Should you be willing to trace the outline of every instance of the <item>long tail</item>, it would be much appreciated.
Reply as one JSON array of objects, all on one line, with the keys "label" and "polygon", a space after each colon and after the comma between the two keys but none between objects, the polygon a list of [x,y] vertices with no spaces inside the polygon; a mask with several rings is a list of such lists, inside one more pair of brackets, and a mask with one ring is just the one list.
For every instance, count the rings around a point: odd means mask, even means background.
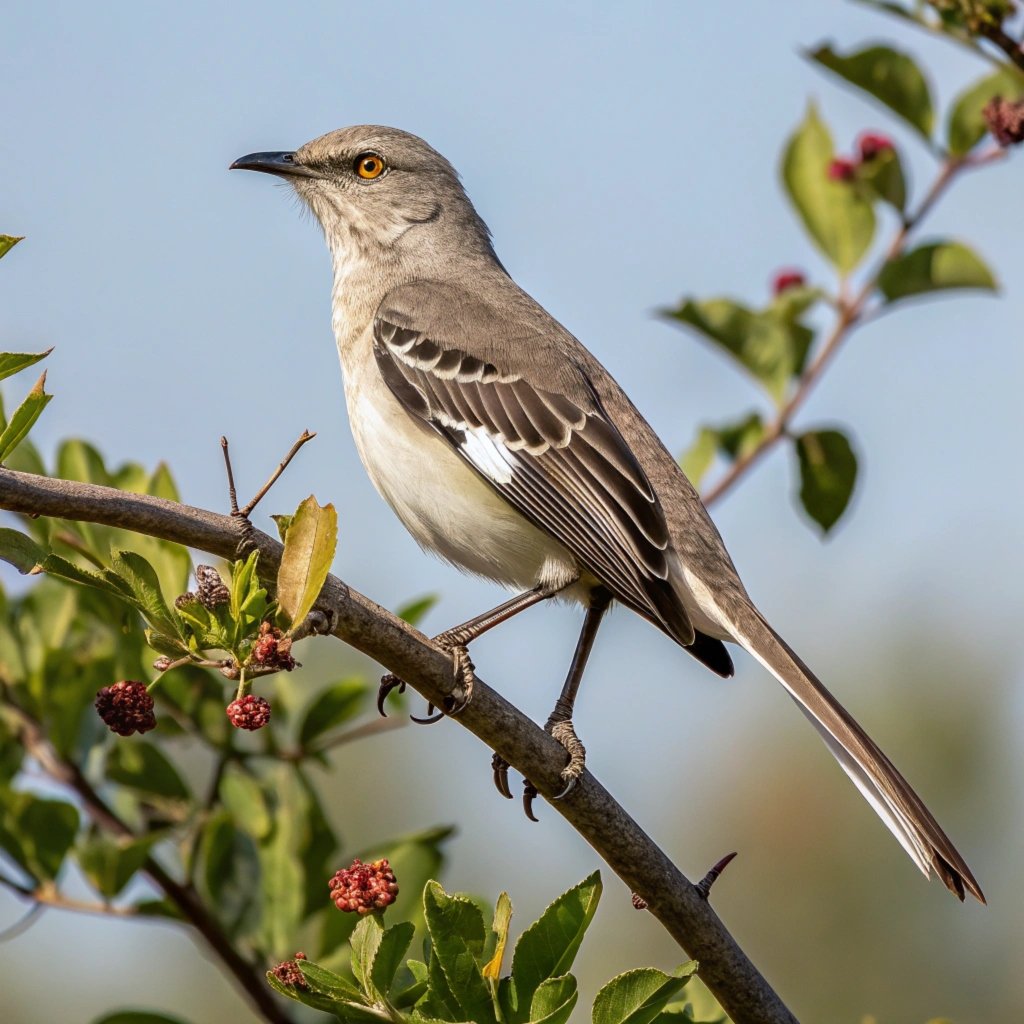
[{"label": "long tail", "polygon": [[815,726],[842,767],[923,873],[928,877],[933,870],[948,888],[962,901],[967,891],[985,904],[984,895],[966,863],[915,792],[882,751],[765,620],[753,606],[746,606],[739,615],[730,615],[730,631],[738,642],[779,680]]}]

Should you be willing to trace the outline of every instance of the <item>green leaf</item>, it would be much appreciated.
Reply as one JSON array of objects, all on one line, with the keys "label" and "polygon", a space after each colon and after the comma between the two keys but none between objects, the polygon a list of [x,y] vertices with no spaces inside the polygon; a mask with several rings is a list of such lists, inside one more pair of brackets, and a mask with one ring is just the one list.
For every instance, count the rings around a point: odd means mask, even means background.
[{"label": "green leaf", "polygon": [[268,836],[272,827],[272,820],[264,791],[257,780],[240,768],[229,765],[222,778],[220,785],[220,796],[226,808],[231,814],[236,826],[257,840],[261,840]]},{"label": "green leaf", "polygon": [[[54,350],[52,348],[40,353],[0,353],[0,381],[28,367],[37,363],[49,355]],[[1,239],[9,236],[0,236]],[[4,252],[0,252],[1,257]]]},{"label": "green leaf", "polygon": [[950,241],[939,241],[920,246],[887,262],[879,274],[878,287],[888,302],[936,291],[960,288],[979,289],[993,291],[997,290],[997,283],[991,271],[973,251],[963,244]]},{"label": "green leaf", "polygon": [[902,214],[906,204],[906,185],[899,154],[894,148],[884,148],[870,159],[862,161],[856,172],[858,185],[866,190],[869,197],[884,201]]},{"label": "green leaf", "polygon": [[596,910],[602,889],[599,871],[595,872],[552,902],[537,921],[522,934],[516,945],[512,965],[512,978],[516,996],[517,1020],[524,1021],[536,990],[546,979],[559,977],[568,973]]},{"label": "green leaf", "polygon": [[0,789],[0,847],[36,880],[52,880],[57,876],[66,855],[75,840],[79,825],[79,814],[74,806],[63,801],[42,798],[32,793]]},{"label": "green leaf", "polygon": [[45,393],[44,388],[46,377],[45,370],[27,396],[13,414],[0,435],[0,463],[7,458],[27,435],[29,431],[53,396]]},{"label": "green leaf", "polygon": [[765,433],[764,425],[760,413],[752,412],[744,418],[734,423],[723,425],[715,430],[719,450],[730,459],[734,461],[745,456],[758,446]]},{"label": "green leaf", "polygon": [[370,981],[374,989],[386,998],[394,982],[395,977],[412,942],[416,930],[411,922],[399,922],[386,929],[380,939],[370,970]]},{"label": "green leaf", "polygon": [[833,145],[830,135],[812,103],[804,120],[787,144],[782,163],[782,177],[788,193],[808,233],[826,256],[845,274],[855,268],[870,246],[875,231],[875,215],[871,204],[849,183],[829,180],[828,167],[833,157]]},{"label": "green leaf", "polygon": [[137,606],[147,620],[158,632],[168,636],[179,636],[181,632],[177,619],[171,613],[162,595],[159,578],[155,570],[144,557],[133,551],[118,551],[112,557],[112,568],[130,587]]},{"label": "green leaf", "polygon": [[142,1010],[122,1010],[95,1018],[91,1024],[186,1024],[183,1018]]},{"label": "green leaf", "polygon": [[31,574],[39,571],[41,564],[46,558],[47,552],[27,536],[16,530],[8,528],[0,528],[0,558],[12,565],[22,574]]},{"label": "green leaf", "polygon": [[490,989],[483,977],[480,964],[485,940],[484,922],[479,907],[464,896],[447,894],[438,883],[431,881],[424,888],[424,914],[433,949],[431,964],[431,989],[435,989],[435,979],[440,980],[433,968],[439,966],[447,986],[443,1001],[461,1014],[454,1019],[472,1021],[478,1024],[495,1024],[496,1018]]},{"label": "green leaf", "polygon": [[759,313],[725,297],[707,300],[686,299],[674,310],[663,311],[665,315],[694,329],[702,336],[723,349],[764,386],[777,402],[781,399],[791,378],[802,365],[813,336],[810,329],[792,319],[788,319],[772,308]]},{"label": "green leaf", "polygon": [[570,974],[561,977],[547,979],[537,988],[531,1003],[529,1017],[531,1024],[566,1024],[578,1000],[577,980]]},{"label": "green leaf", "polygon": [[285,541],[288,529],[293,519],[293,515],[283,514],[271,515],[271,519],[275,522],[281,542]]},{"label": "green leaf", "polygon": [[845,56],[835,53],[830,46],[826,45],[808,54],[810,58],[855,86],[866,92],[891,110],[927,139],[931,136],[934,115],[928,83],[912,57],[886,46],[872,46]]},{"label": "green leaf", "polygon": [[24,239],[24,236],[13,236],[0,234],[0,258],[7,254],[16,244]]},{"label": "green leaf", "polygon": [[318,694],[305,713],[299,733],[299,746],[303,749],[308,748],[312,742],[328,731],[353,718],[358,712],[367,692],[366,682],[360,677],[350,677],[333,684]]},{"label": "green leaf", "polygon": [[351,967],[355,978],[369,1001],[376,1001],[383,995],[373,987],[371,976],[372,965],[383,935],[383,925],[378,915],[370,914],[360,918],[350,938],[350,945],[352,950]]},{"label": "green leaf", "polygon": [[979,80],[958,95],[949,111],[947,126],[948,147],[951,154],[958,156],[966,155],[989,131],[983,115],[984,107],[995,97],[1001,97],[1007,100],[1014,101],[1024,98],[1024,77],[1008,68],[1004,68]]},{"label": "green leaf", "polygon": [[109,571],[95,572],[82,568],[57,555],[49,554],[40,565],[43,572],[66,581],[97,589],[114,596],[123,601],[132,601],[132,594],[130,586],[116,574]]},{"label": "green leaf", "polygon": [[343,1021],[352,1021],[361,1024],[381,1024],[382,1018],[378,1010],[366,1006],[363,995],[345,979],[309,961],[301,960],[295,961],[306,982],[305,988],[287,986],[280,982],[272,972],[267,972],[267,979],[272,988],[279,993],[309,1006],[335,1015]]},{"label": "green leaf", "polygon": [[153,796],[177,800],[187,800],[190,796],[189,791],[177,770],[160,748],[145,740],[122,740],[111,747],[106,766],[106,775],[112,781]]},{"label": "green leaf", "polygon": [[500,978],[504,955],[507,942],[511,918],[513,910],[510,898],[506,892],[502,892],[498,898],[492,922],[492,932],[495,937],[495,945],[492,957],[482,968],[483,977],[494,980]]},{"label": "green leaf", "polygon": [[428,594],[422,597],[409,602],[399,608],[396,612],[397,616],[416,628],[426,615],[437,603],[440,595],[434,594]]},{"label": "green leaf", "polygon": [[301,624],[316,602],[330,569],[337,543],[337,514],[333,505],[320,506],[312,495],[300,504],[288,528],[277,580],[277,600],[288,621],[288,628]]},{"label": "green leaf", "polygon": [[810,517],[822,527],[823,532],[827,533],[841,517],[852,496],[857,473],[857,459],[846,436],[835,429],[806,432],[795,440],[800,469],[800,501]]},{"label": "green leaf", "polygon": [[643,968],[629,971],[614,978],[598,992],[594,1002],[592,1019],[594,1024],[649,1024],[684,986],[697,967],[696,961],[689,961],[670,974],[651,968]]},{"label": "green leaf", "polygon": [[111,899],[116,897],[140,869],[148,856],[152,847],[164,836],[160,833],[151,833],[133,840],[122,837],[117,839],[95,834],[90,836],[77,847],[77,860],[88,880],[104,898]]}]

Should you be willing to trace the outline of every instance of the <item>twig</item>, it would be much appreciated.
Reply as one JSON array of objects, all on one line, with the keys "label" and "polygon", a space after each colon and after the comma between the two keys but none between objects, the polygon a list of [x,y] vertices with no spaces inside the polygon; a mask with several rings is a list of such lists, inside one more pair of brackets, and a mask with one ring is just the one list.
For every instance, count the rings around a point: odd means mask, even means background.
[{"label": "twig", "polygon": [[304,430],[287,454],[265,483],[246,506],[238,512],[237,505],[233,508],[233,513],[245,518],[249,517],[257,505],[269,491],[301,448],[305,444],[316,436],[315,432]]},{"label": "twig", "polygon": [[[175,906],[182,915],[203,937],[235,980],[244,995],[270,1024],[293,1024],[273,998],[258,967],[245,960],[191,886],[178,883],[151,855],[143,862],[143,870]],[[20,742],[50,778],[74,792],[88,811],[93,822],[106,832],[119,837],[136,838],[135,833],[102,799],[75,763],[63,759],[45,736],[39,723],[11,700],[7,693],[4,706],[16,720]]]},{"label": "twig", "polygon": [[[701,961],[700,976],[735,1024],[795,1024],[795,1018],[759,972],[691,882],[587,770],[570,798],[550,805],[575,828],[631,890],[650,894],[650,909],[689,956]],[[97,522],[168,540],[231,559],[245,527],[242,520],[158,498],[93,485],[48,478],[0,468],[0,509]],[[441,707],[454,686],[450,655],[394,615],[329,574],[316,605],[330,612],[332,634],[355,647],[413,686],[426,699]],[[454,721],[472,732],[550,797],[564,788],[560,774],[565,751],[542,729],[478,678],[472,701]],[[274,580],[283,545],[254,528],[248,538],[260,553],[258,569],[262,578]],[[218,954],[233,953],[240,979],[250,970],[230,947],[222,952],[217,934],[211,942]],[[158,884],[175,886],[157,864]]]},{"label": "twig", "polygon": [[239,510],[237,496],[237,491],[234,479],[233,470],[229,450],[229,443],[226,436],[222,436],[220,440],[227,478],[228,484],[230,508],[231,515],[239,515]]},{"label": "twig", "polygon": [[1019,42],[1013,39],[998,25],[983,23],[977,30],[980,35],[987,39],[1000,49],[1013,63],[1018,68],[1024,72],[1024,50]]},{"label": "twig", "polygon": [[710,506],[726,493],[766,454],[788,434],[790,422],[806,401],[811,391],[854,328],[863,322],[866,304],[877,287],[879,276],[886,265],[901,254],[908,238],[938,201],[959,172],[993,162],[1005,156],[1005,150],[997,147],[973,157],[947,157],[917,210],[902,221],[880,261],[853,297],[840,298],[836,322],[818,353],[801,375],[793,392],[766,427],[762,436],[754,447],[733,462],[727,471],[701,496],[705,505]]}]

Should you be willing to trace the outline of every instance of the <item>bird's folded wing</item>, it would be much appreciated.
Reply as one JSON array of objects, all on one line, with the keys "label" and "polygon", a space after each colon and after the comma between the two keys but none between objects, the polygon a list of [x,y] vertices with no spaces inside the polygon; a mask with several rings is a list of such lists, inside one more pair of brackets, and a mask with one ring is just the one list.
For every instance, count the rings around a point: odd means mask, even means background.
[{"label": "bird's folded wing", "polygon": [[[682,644],[693,643],[694,630],[669,579],[669,534],[664,513],[644,472],[604,410],[584,373],[545,348],[545,337],[536,335],[536,324],[520,323],[456,292],[452,286],[419,282],[393,290],[378,309],[372,330],[377,364],[390,390],[410,415],[431,426],[476,472],[527,519],[555,538],[621,600],[661,626]],[[536,368],[534,357],[542,364],[548,357],[558,368],[544,387],[537,382],[537,373],[516,372],[508,365],[514,361]],[[572,373],[571,387],[564,387],[566,372]]]}]

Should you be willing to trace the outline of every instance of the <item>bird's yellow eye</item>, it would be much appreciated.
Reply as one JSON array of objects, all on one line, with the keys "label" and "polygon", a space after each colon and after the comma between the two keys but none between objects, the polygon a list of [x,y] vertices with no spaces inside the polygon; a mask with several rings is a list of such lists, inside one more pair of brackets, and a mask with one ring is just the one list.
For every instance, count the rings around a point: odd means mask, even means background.
[{"label": "bird's yellow eye", "polygon": [[366,180],[372,180],[381,176],[386,168],[385,160],[377,153],[368,152],[358,155],[355,161],[354,168],[357,175]]}]

